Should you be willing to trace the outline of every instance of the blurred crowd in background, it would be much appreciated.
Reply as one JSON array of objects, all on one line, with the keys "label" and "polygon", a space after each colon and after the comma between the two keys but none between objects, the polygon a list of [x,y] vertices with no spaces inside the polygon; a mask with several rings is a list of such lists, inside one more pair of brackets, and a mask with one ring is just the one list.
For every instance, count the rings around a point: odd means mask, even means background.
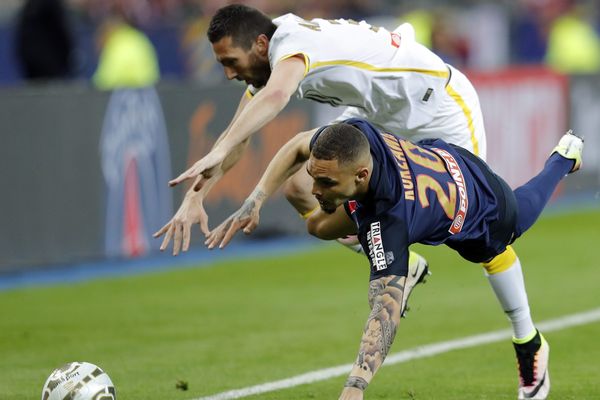
[{"label": "blurred crowd in background", "polygon": [[411,22],[415,27],[419,41],[432,49],[447,62],[466,70],[495,70],[509,65],[532,64],[545,64],[558,71],[573,74],[591,74],[600,72],[600,0],[532,0],[446,1],[438,0],[408,1],[386,0],[260,0],[245,1],[208,0],[1,0],[0,9],[0,85],[17,85],[29,81],[68,80],[91,80],[98,88],[137,87],[174,79],[194,80],[206,84],[217,84],[225,79],[220,66],[215,61],[206,34],[209,20],[218,8],[231,3],[243,3],[257,8],[274,17],[290,12],[307,19],[315,17],[365,19],[371,24],[393,29],[402,22]]}]

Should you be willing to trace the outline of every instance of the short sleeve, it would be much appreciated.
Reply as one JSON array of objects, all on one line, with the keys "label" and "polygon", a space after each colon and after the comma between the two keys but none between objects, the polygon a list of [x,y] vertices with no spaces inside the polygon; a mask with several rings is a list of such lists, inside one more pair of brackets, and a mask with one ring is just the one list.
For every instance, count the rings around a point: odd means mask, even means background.
[{"label": "short sleeve", "polygon": [[318,129],[312,137],[309,144],[309,149],[311,152],[314,145],[314,144],[320,135],[324,130],[324,129],[328,127],[328,125],[325,125]]},{"label": "short sleeve", "polygon": [[307,73],[310,65],[311,55],[317,51],[315,42],[316,38],[312,37],[314,33],[310,29],[304,28],[297,23],[294,18],[300,18],[293,16],[288,16],[286,20],[278,27],[270,41],[269,50],[269,58],[272,69],[279,61],[287,58],[300,55],[304,57],[306,71]]},{"label": "short sleeve", "polygon": [[373,218],[369,218],[361,220],[358,234],[360,242],[370,262],[371,271],[370,280],[391,275],[406,276],[408,272],[408,235],[405,221],[398,216],[391,213],[386,213]]}]

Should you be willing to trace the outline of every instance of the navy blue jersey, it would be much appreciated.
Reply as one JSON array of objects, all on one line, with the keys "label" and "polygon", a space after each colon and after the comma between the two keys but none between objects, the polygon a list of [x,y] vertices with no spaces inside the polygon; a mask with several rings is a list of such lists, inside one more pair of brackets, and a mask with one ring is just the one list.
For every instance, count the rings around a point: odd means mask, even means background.
[{"label": "navy blue jersey", "polygon": [[[357,119],[344,121],[363,131],[369,142],[374,163],[367,196],[360,201],[352,200],[345,204],[346,210],[357,223],[359,240],[371,263],[371,279],[387,275],[406,275],[408,262],[408,246],[413,243],[435,245],[446,243],[452,247],[459,243],[476,241],[486,247],[492,246],[501,247],[508,243],[494,243],[489,239],[490,226],[499,216],[497,197],[489,181],[490,174],[482,171],[483,162],[474,157],[463,157],[457,148],[441,140],[429,140],[415,144],[391,134],[380,132],[366,121]],[[491,249],[492,257],[504,249]]]}]

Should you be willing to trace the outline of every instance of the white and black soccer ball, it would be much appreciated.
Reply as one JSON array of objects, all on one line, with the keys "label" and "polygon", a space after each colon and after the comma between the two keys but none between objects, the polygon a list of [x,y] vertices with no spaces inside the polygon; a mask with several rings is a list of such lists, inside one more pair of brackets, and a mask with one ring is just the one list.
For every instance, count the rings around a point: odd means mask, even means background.
[{"label": "white and black soccer ball", "polygon": [[116,400],[116,392],[113,384],[110,378],[102,369],[95,365],[87,362],[72,362],[66,364],[61,367],[54,370],[45,383],[42,392],[41,400]]}]

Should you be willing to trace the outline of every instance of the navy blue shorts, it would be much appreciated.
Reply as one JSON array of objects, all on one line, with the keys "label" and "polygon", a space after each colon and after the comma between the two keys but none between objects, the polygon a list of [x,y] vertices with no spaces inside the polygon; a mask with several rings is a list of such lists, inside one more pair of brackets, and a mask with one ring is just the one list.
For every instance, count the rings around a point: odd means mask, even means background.
[{"label": "navy blue shorts", "polygon": [[487,239],[486,238],[456,241],[449,240],[445,242],[446,245],[455,250],[464,258],[469,261],[477,263],[488,262],[498,255],[504,252],[507,246],[513,242],[515,238],[514,234],[518,215],[518,209],[516,199],[513,191],[505,181],[491,170],[488,165],[479,158],[463,148],[457,146],[453,146],[458,153],[464,158],[468,159],[478,165],[482,173],[485,177],[493,192],[497,200],[498,214],[498,219],[489,225],[489,235]]}]

